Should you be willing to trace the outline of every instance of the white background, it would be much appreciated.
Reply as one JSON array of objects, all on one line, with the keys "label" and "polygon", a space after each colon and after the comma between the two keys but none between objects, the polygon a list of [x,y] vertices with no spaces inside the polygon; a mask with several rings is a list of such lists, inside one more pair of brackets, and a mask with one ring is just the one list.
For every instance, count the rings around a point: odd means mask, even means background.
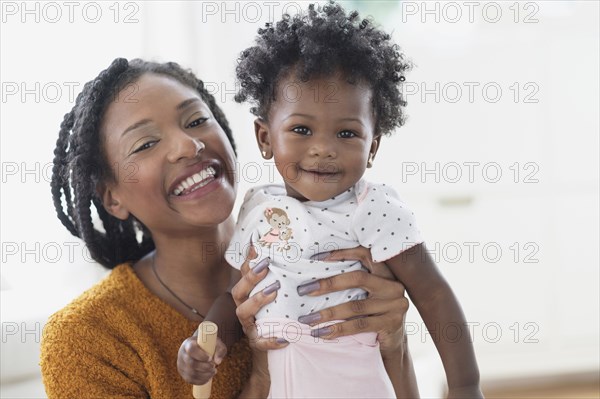
[{"label": "white background", "polygon": [[[599,201],[599,5],[597,1],[475,2],[355,2],[342,3],[376,19],[416,64],[407,81],[409,121],[390,138],[385,138],[375,163],[366,178],[391,184],[414,210],[427,243],[458,296],[471,323],[484,385],[516,384],[521,381],[598,373],[599,355]],[[2,277],[2,397],[41,395],[36,387],[23,382],[28,375],[36,379],[39,336],[45,319],[99,279],[105,271],[90,262],[82,244],[65,230],[55,216],[49,185],[54,146],[63,115],[69,111],[78,92],[116,57],[178,62],[191,69],[208,84],[231,123],[238,146],[240,173],[238,208],[243,194],[252,184],[269,182],[266,166],[257,180],[255,165],[265,165],[255,145],[248,106],[233,103],[235,58],[250,44],[258,26],[309,5],[305,2],[256,2],[3,2],[0,63],[2,87],[0,126],[2,173],[1,211]],[[406,326],[416,357],[430,358],[434,348],[413,308]],[[430,376],[423,370],[419,378],[426,382]]]}]

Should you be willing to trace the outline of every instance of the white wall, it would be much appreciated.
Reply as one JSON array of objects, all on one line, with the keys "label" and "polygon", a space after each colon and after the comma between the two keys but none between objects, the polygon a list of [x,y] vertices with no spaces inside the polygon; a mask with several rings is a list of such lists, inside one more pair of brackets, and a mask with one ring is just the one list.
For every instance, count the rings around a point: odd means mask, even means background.
[{"label": "white wall", "polygon": [[[598,2],[576,1],[421,3],[423,2],[347,2],[372,15],[389,31],[416,65],[407,80],[409,122],[391,138],[385,140],[368,178],[392,184],[415,211],[430,248],[461,301],[469,321],[473,323],[475,343],[484,382],[598,370],[599,301],[598,292],[598,244],[599,52]],[[16,345],[31,347],[31,357],[20,356],[33,371],[39,333],[26,333],[100,277],[104,271],[87,261],[83,246],[66,232],[55,217],[49,187],[50,164],[60,122],[74,101],[68,88],[76,93],[116,56],[178,62],[192,69],[209,84],[229,118],[238,143],[241,174],[240,194],[253,184],[250,164],[263,165],[252,136],[252,117],[245,106],[233,103],[235,59],[240,51],[250,44],[258,25],[309,3],[249,2],[120,2],[77,3],[69,20],[69,8],[64,3],[14,2],[2,2],[0,71],[2,83],[0,123],[0,151],[2,159],[1,223],[2,247],[2,375],[5,382],[20,370],[6,354]],[[415,353],[432,353],[432,345],[413,309],[407,326]],[[269,181],[266,172],[258,182]]]}]

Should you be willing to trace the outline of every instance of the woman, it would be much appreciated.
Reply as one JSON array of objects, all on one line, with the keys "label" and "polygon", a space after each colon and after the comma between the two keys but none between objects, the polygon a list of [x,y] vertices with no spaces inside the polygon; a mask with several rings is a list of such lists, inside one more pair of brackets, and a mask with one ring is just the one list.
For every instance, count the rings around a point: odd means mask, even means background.
[{"label": "woman", "polygon": [[[222,352],[213,360],[220,365],[213,381],[213,397],[265,397],[270,389],[263,350],[285,346],[275,341],[249,340],[239,340],[234,309],[211,315],[214,302],[236,279],[223,256],[235,224],[231,215],[236,193],[234,142],[225,117],[199,79],[174,63],[159,64],[135,60],[117,59],[95,79],[85,85],[72,111],[64,117],[55,151],[52,191],[59,218],[71,233],[85,241],[94,259],[112,271],[108,277],[50,318],[44,331],[41,360],[42,372],[48,397],[185,397],[190,395],[190,387],[177,373],[177,355],[181,342],[185,340],[181,350],[207,367],[205,375],[213,376],[213,366],[189,337],[201,320],[209,319],[219,323],[229,353],[221,362]],[[416,387],[402,329],[406,303],[400,284],[360,272],[323,281],[319,293],[354,287],[377,292],[378,298],[370,298],[359,310],[347,304],[334,308],[326,315],[332,319],[376,313],[376,315],[347,322],[335,332],[341,336],[362,331],[378,331],[386,367],[399,392],[415,395]],[[238,316],[247,334],[253,338],[253,317],[261,306],[275,299],[277,287],[248,299],[248,293],[265,274],[248,272],[247,264],[242,269],[244,276],[233,289]],[[363,248],[341,252],[338,256],[369,259]]]}]

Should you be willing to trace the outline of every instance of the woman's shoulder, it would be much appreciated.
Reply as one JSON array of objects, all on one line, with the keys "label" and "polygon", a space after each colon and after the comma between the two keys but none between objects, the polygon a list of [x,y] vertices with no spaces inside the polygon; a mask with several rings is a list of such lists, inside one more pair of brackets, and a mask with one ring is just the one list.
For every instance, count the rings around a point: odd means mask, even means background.
[{"label": "woman's shoulder", "polygon": [[91,335],[97,337],[103,336],[113,341],[125,342],[131,339],[145,329],[162,338],[171,334],[175,331],[186,331],[194,324],[150,291],[139,278],[130,262],[116,266],[106,277],[49,318],[44,329],[42,346],[58,342],[63,343],[82,336],[88,337]]},{"label": "woman's shoulder", "polygon": [[146,374],[142,361],[138,355],[140,345],[148,345],[143,339],[136,345],[138,318],[144,303],[150,302],[143,298],[148,295],[141,289],[142,285],[129,264],[124,264],[116,267],[101,281],[50,317],[44,328],[41,345],[40,364],[45,386],[49,397],[106,397],[111,392],[131,393],[131,397],[137,397],[143,394],[147,388]]},{"label": "woman's shoulder", "polygon": [[55,313],[48,319],[44,328],[42,346],[64,345],[70,341],[83,337],[93,336],[97,338],[104,337],[111,340],[127,340],[127,337],[135,333],[136,325],[142,326],[154,323],[165,314],[170,314],[173,310],[149,291],[138,278],[130,263],[117,265],[106,277],[83,293],[63,308]]},{"label": "woman's shoulder", "polygon": [[119,307],[133,298],[136,290],[136,278],[133,270],[130,264],[121,264],[114,268],[106,277],[84,292],[65,307],[53,314],[48,320],[46,325],[46,329],[58,324],[61,329],[68,328],[71,321],[76,321],[80,325],[85,322],[95,320],[100,317],[105,316],[108,309]]}]

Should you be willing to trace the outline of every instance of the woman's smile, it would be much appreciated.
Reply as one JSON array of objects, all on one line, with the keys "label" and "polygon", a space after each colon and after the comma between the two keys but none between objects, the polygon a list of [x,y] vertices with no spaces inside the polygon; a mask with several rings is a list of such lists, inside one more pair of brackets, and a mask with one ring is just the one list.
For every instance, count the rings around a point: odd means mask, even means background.
[{"label": "woman's smile", "polygon": [[180,183],[176,185],[175,189],[169,191],[171,201],[185,201],[192,200],[203,197],[209,193],[222,187],[223,185],[223,177],[221,173],[221,169],[215,162],[211,165],[207,166],[199,171],[183,179]]},{"label": "woman's smile", "polygon": [[168,190],[169,195],[180,197],[185,197],[201,188],[206,186],[222,176],[221,169],[219,162],[215,160],[199,162],[191,166],[181,173],[179,177],[171,184]]}]

